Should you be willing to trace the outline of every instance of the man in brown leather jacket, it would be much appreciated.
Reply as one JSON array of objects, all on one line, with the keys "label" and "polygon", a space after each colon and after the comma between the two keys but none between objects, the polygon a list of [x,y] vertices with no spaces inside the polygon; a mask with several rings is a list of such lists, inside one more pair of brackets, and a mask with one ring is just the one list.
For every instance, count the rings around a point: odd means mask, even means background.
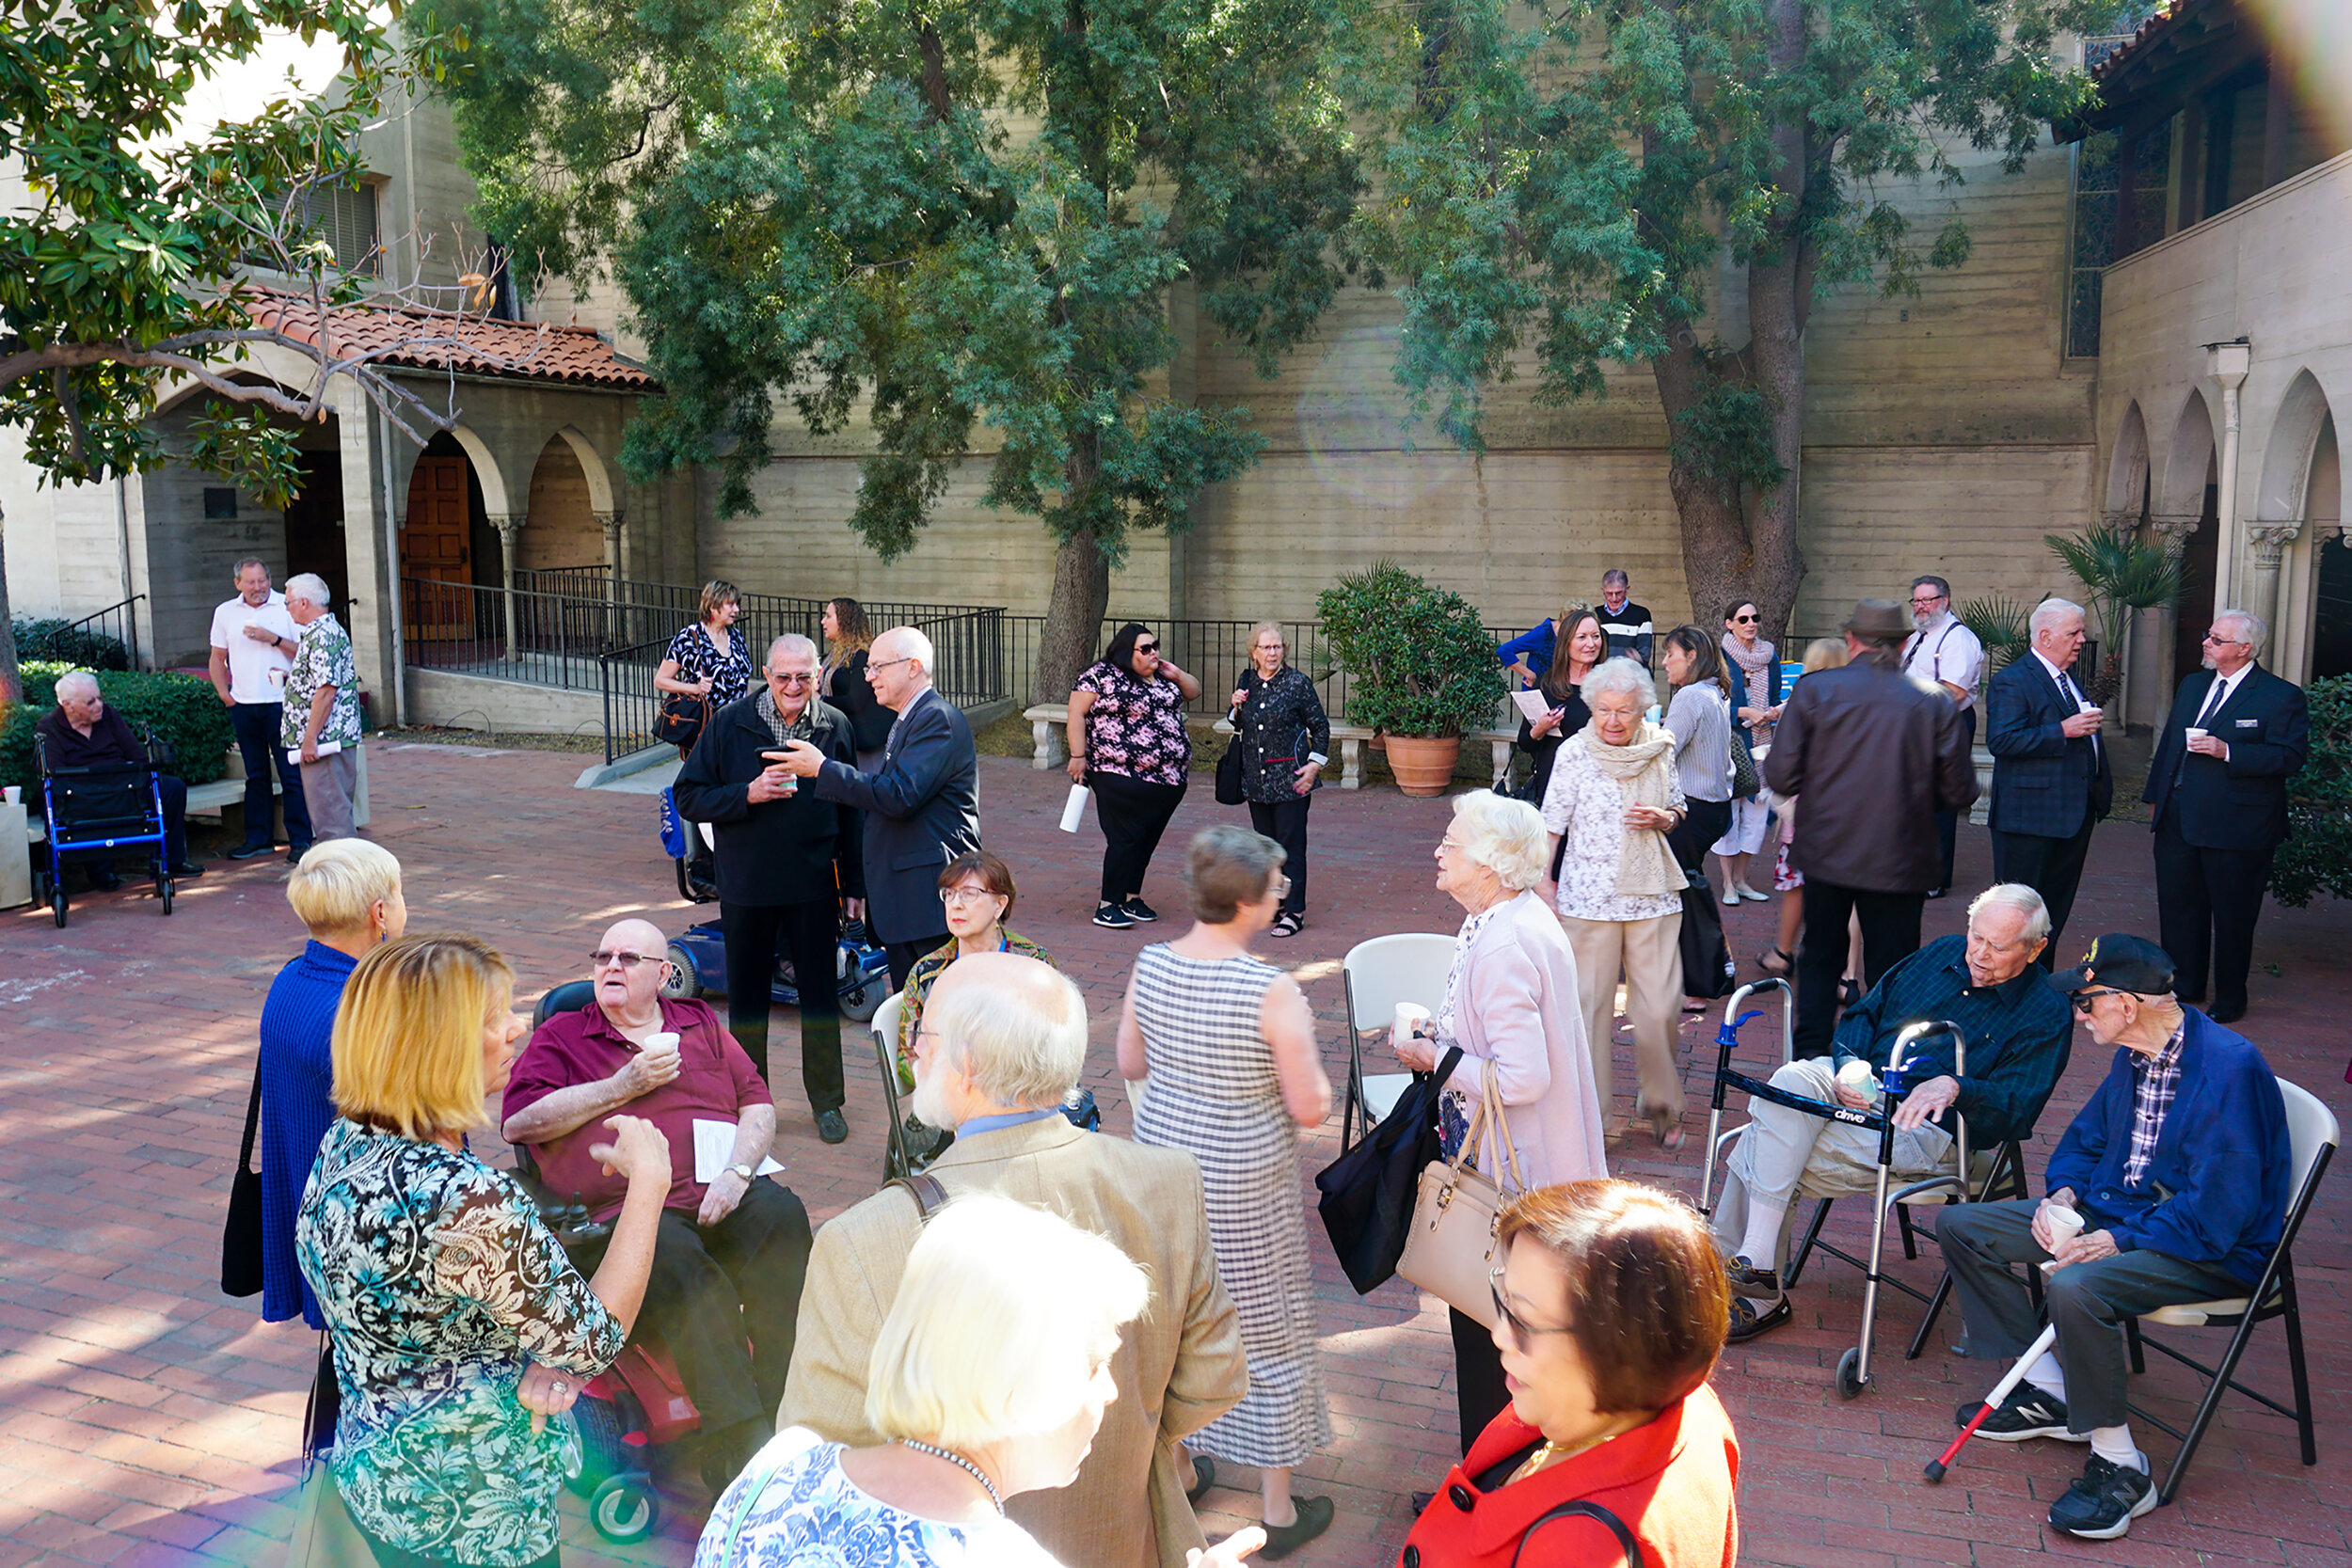
[{"label": "man in brown leather jacket", "polygon": [[1979,795],[1968,743],[1957,709],[1944,693],[1901,673],[1899,649],[1911,629],[1906,614],[1890,600],[1860,600],[1845,629],[1851,663],[1799,679],[1789,695],[1765,768],[1765,782],[1776,794],[1803,798],[1789,860],[1804,875],[1804,932],[1796,964],[1796,1054],[1801,1057],[1829,1053],[1847,955],[1849,914],[1862,927],[1866,988],[1920,944],[1921,913],[1927,894],[1940,882],[1940,849],[1934,813],[1965,809]]}]

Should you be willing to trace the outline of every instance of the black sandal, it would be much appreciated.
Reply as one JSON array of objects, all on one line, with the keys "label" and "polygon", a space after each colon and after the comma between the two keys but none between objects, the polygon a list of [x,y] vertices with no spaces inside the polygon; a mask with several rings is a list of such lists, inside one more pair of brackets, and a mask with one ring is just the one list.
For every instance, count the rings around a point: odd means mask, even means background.
[{"label": "black sandal", "polygon": [[1775,945],[1759,954],[1756,961],[1759,969],[1769,976],[1785,977],[1793,973],[1793,956],[1785,949]]},{"label": "black sandal", "polygon": [[1269,935],[1275,938],[1285,939],[1296,936],[1303,928],[1303,919],[1296,914],[1286,912],[1278,917],[1269,929]]}]

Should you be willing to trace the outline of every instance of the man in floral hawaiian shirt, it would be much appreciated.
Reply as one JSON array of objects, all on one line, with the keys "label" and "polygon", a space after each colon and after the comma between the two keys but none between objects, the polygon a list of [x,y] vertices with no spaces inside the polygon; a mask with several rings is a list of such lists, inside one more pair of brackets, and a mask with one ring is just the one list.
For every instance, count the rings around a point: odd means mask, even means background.
[{"label": "man in floral hawaiian shirt", "polygon": [[[285,683],[281,744],[300,763],[303,789],[316,842],[354,836],[353,800],[356,790],[360,727],[352,639],[329,611],[330,594],[323,579],[310,573],[290,578],[283,591],[287,612],[302,631]],[[299,862],[300,850],[290,851],[289,862]]]}]

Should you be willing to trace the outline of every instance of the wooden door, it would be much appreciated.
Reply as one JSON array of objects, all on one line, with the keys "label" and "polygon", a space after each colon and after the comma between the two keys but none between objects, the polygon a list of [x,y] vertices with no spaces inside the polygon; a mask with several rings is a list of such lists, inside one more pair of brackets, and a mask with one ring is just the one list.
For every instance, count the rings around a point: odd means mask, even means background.
[{"label": "wooden door", "polygon": [[[468,459],[462,456],[419,458],[412,475],[405,523],[400,531],[401,575],[420,586],[410,589],[409,619],[413,636],[434,641],[469,635],[473,619],[470,594],[462,590],[472,582]],[[448,591],[437,591],[422,584],[462,585]]]},{"label": "wooden door", "polygon": [[300,487],[285,510],[287,578],[306,572],[319,576],[327,585],[338,611],[348,624],[349,574],[340,455],[339,451],[304,451],[296,455],[304,475]]}]

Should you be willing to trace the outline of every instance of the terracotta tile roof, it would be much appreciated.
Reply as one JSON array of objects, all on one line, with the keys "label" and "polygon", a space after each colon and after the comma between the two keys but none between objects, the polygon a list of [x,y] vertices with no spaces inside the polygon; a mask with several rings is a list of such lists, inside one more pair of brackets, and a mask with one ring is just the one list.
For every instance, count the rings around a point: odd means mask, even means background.
[{"label": "terracotta tile roof", "polygon": [[2131,36],[2113,49],[2089,71],[2093,79],[2103,81],[2135,58],[2160,35],[2168,31],[2193,9],[2200,8],[2193,0],[2169,0],[2141,24]]},{"label": "terracotta tile roof", "polygon": [[[411,346],[381,356],[380,363],[524,381],[563,383],[622,391],[656,393],[660,386],[644,369],[624,358],[593,329],[539,323],[514,323],[422,309],[358,305],[329,309],[336,347],[346,354],[406,342]],[[310,299],[272,291],[247,291],[245,304],[257,325],[313,344],[319,342],[318,311]]]}]

